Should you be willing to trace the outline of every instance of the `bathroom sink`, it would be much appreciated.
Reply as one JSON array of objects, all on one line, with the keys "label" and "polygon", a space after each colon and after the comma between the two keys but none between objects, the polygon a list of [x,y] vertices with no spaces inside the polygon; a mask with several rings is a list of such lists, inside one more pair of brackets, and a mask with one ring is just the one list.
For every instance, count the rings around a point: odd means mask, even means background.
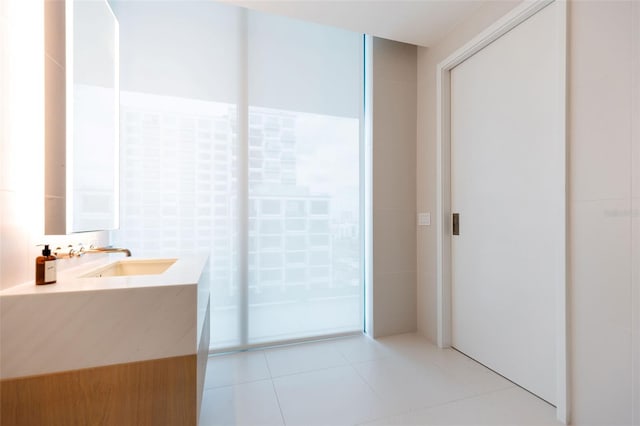
[{"label": "bathroom sink", "polygon": [[81,278],[111,277],[139,275],[156,275],[161,274],[166,271],[169,267],[175,263],[177,259],[173,258],[174,259],[156,259],[134,260],[121,260],[99,268],[81,276]]}]

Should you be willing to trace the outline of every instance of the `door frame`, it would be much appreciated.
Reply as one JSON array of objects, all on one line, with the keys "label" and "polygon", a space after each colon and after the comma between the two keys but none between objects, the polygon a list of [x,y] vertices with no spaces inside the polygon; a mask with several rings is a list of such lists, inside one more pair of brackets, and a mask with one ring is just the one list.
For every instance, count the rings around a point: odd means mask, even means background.
[{"label": "door frame", "polygon": [[567,150],[566,123],[567,105],[566,84],[567,72],[566,68],[567,42],[567,0],[538,0],[522,3],[454,52],[437,66],[437,110],[436,191],[436,247],[437,323],[437,343],[440,348],[451,347],[452,322],[451,311],[452,295],[451,205],[450,75],[452,69],[538,12],[553,3],[557,3],[556,23],[559,35],[558,64],[557,72],[559,84],[557,99],[560,106],[557,138],[559,143],[558,160],[563,166],[564,173],[559,184],[563,186],[564,200],[562,211],[565,226],[564,234],[559,236],[560,252],[565,254],[557,279],[555,324],[556,330],[556,383],[557,403],[556,418],[567,425],[570,420],[569,406],[567,332],[567,284],[569,280],[567,261],[568,257],[567,238],[568,227],[567,206],[568,187],[567,182]]}]

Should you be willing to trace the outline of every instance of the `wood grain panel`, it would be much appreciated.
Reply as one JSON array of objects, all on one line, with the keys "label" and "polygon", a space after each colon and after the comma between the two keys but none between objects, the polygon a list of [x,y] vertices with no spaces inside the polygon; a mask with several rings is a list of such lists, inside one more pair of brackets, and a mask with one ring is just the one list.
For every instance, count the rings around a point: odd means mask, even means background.
[{"label": "wood grain panel", "polygon": [[112,425],[117,426],[197,425],[197,355],[193,355],[100,367],[22,378],[4,380],[0,382],[0,424],[4,426],[37,426],[41,425],[58,426]]}]

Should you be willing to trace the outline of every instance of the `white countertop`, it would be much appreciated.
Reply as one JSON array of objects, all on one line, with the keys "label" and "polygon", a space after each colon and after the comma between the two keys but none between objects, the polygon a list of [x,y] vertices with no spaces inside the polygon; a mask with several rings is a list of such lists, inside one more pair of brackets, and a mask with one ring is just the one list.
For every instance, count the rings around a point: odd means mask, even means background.
[{"label": "white countertop", "polygon": [[138,275],[107,277],[80,277],[113,262],[124,260],[144,260],[137,257],[126,258],[120,254],[108,255],[96,255],[99,259],[58,272],[57,283],[48,285],[37,285],[33,282],[27,282],[0,292],[0,379],[20,377],[108,365],[194,354],[198,352],[209,300],[209,275],[206,255],[177,256],[177,261],[164,272],[156,275]]},{"label": "white countertop", "polygon": [[[42,294],[95,291],[167,286],[188,285],[196,284],[207,259],[207,255],[194,255],[177,257],[177,261],[164,272],[156,275],[138,275],[107,277],[83,277],[81,276],[106,265],[117,261],[140,260],[146,260],[152,258],[132,257],[124,257],[121,253],[102,256],[98,260],[57,272],[57,283],[44,285],[35,285],[35,281],[28,282],[0,291],[0,297],[19,295]],[[175,258],[168,256],[162,258]],[[67,261],[63,259],[57,262]]]}]

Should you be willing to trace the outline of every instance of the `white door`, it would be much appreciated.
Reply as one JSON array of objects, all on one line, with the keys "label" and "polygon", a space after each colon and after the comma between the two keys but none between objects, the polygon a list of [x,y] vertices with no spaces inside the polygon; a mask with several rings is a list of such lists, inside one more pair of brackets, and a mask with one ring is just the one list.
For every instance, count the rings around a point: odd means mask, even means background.
[{"label": "white door", "polygon": [[557,287],[563,283],[564,250],[561,243],[564,232],[564,164],[561,160],[565,141],[558,136],[559,97],[558,34],[553,3],[519,25],[456,67],[451,72],[451,147],[452,211],[459,213],[459,235],[452,236],[452,344],[457,349],[553,404],[556,400],[555,300]]}]

